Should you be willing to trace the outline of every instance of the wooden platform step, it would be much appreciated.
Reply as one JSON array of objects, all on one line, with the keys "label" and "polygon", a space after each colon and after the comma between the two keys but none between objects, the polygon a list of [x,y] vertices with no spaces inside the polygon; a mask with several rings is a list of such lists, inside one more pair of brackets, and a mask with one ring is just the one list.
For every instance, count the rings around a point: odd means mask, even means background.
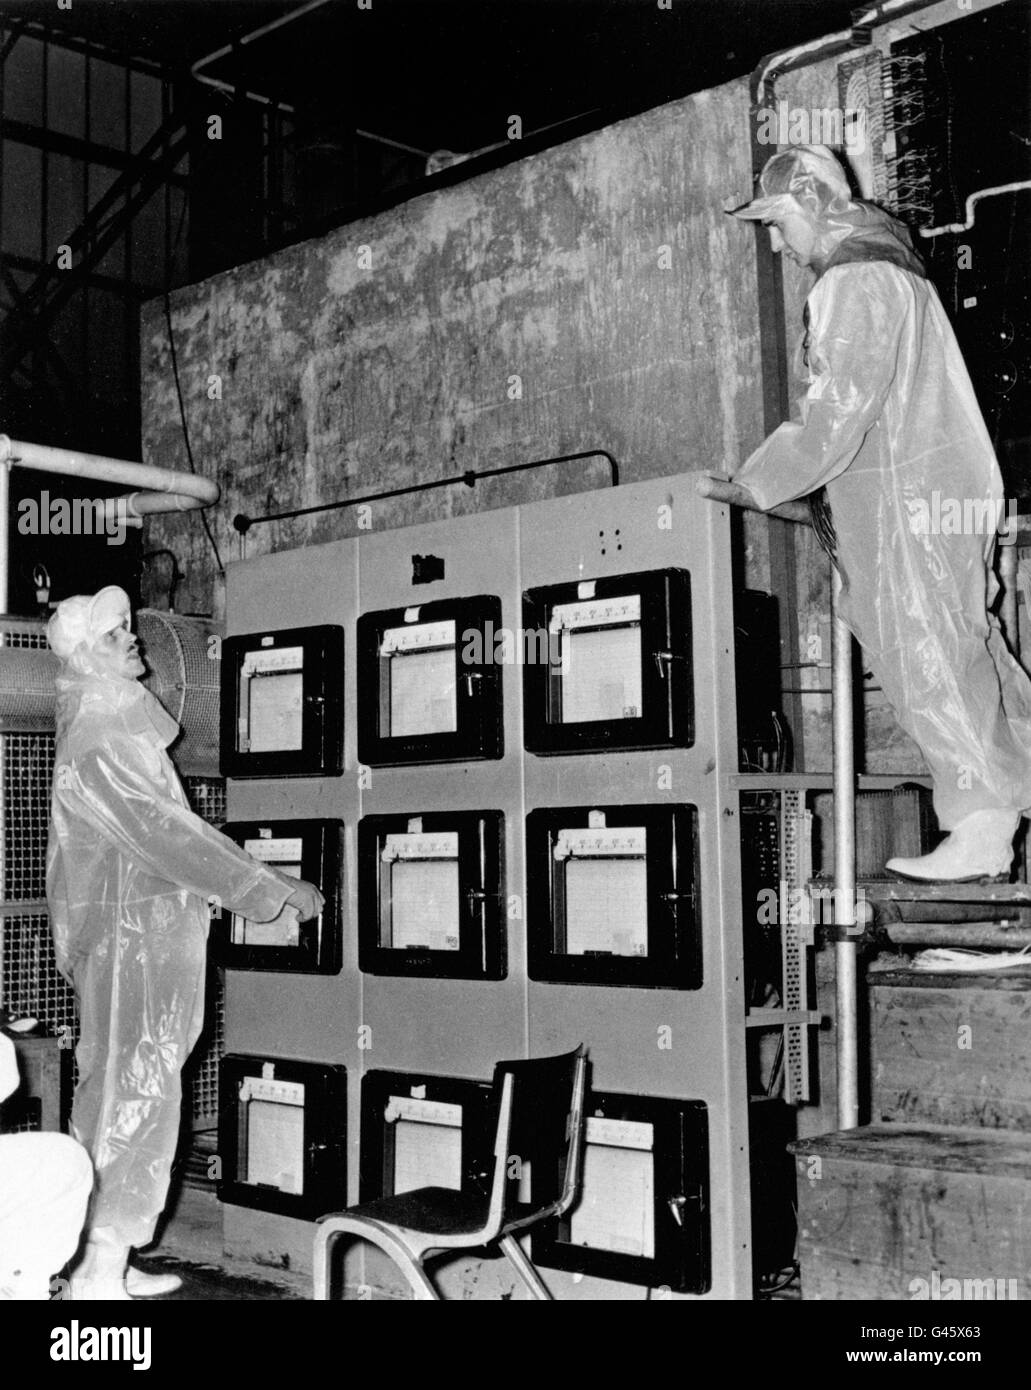
[{"label": "wooden platform step", "polygon": [[1031,905],[1031,883],[992,883],[986,882],[941,884],[909,882],[891,879],[862,879],[857,882],[857,894],[861,891],[867,900],[874,902],[926,902]]},{"label": "wooden platform step", "polygon": [[1031,1134],[1031,963],[1001,971],[972,974],[872,968],[868,976],[872,1070],[871,1115],[880,1121],[985,1127],[989,1130],[1020,1130]]},{"label": "wooden platform step", "polygon": [[789,1146],[795,1156],[799,1199],[799,1240],[803,1299],[888,1301],[927,1298],[1005,1301],[1031,1299],[1031,1133],[926,1125],[914,1126],[877,1124],[800,1141]]}]

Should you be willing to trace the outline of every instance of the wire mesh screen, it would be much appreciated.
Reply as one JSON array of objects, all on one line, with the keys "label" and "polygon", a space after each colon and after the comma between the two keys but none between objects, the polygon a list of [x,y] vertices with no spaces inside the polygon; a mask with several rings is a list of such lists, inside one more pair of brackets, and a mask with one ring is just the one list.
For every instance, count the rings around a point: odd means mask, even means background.
[{"label": "wire mesh screen", "polygon": [[[204,1028],[184,1075],[185,1109],[193,1129],[200,1130],[212,1128],[217,1125],[219,1063],[224,1053],[224,1008],[223,971],[210,966],[207,975],[205,1019]],[[191,805],[198,815],[212,824],[223,824],[226,818],[225,780],[219,778],[188,776],[182,779]]]},{"label": "wire mesh screen", "polygon": [[43,621],[27,618],[23,619],[4,617],[2,625],[4,647],[35,649],[47,649],[47,644]]},{"label": "wire mesh screen", "polygon": [[226,820],[226,791],[224,779],[195,776],[187,776],[182,779],[191,807],[197,814],[210,823],[221,826]]},{"label": "wire mesh screen", "polygon": [[45,895],[45,858],[49,819],[49,800],[54,758],[54,735],[44,733],[7,733],[0,738],[0,751],[4,804],[2,897],[7,903],[42,899]]},{"label": "wire mesh screen", "polygon": [[201,1036],[184,1071],[183,1080],[185,1101],[184,1111],[193,1130],[211,1129],[217,1126],[219,1093],[218,1089],[219,1063],[225,1052],[223,972],[213,966],[208,968],[206,984],[205,1023]]},{"label": "wire mesh screen", "polygon": [[77,1040],[78,1030],[73,991],[57,970],[48,917],[44,911],[23,916],[3,916],[3,1002],[12,1014],[21,1017],[30,1016],[38,1019],[48,1032],[60,1038],[64,1046],[72,1047]]},{"label": "wire mesh screen", "polygon": [[163,611],[143,609],[137,613],[137,627],[150,673],[144,682],[182,726],[183,732],[175,746],[173,756],[182,773],[208,776],[217,772],[219,759],[220,657],[220,640],[214,624],[203,619],[187,618]]}]

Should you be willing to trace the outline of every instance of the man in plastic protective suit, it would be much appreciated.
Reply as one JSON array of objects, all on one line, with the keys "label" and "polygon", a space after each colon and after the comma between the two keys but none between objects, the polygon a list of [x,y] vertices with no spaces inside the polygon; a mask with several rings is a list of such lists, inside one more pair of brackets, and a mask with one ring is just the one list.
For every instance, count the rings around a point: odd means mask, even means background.
[{"label": "man in plastic protective suit", "polygon": [[72,1131],[93,1157],[96,1185],[83,1258],[71,1273],[72,1299],[121,1299],[170,1291],[173,1278],[126,1268],[129,1250],[149,1243],[164,1205],[180,1125],[180,1071],[202,1028],[206,939],[212,902],[259,922],[272,920],[289,904],[305,919],[318,915],[324,901],[317,889],[255,860],[191,812],[166,750],[180,728],[138,680],[145,670],[132,630],[129,600],[121,588],[107,587],[94,596],[75,596],[59,604],[48,626],[49,643],[62,662],[58,678],[55,766],[47,863],[47,891],[58,966],[74,985],[80,1014],[79,1079],[72,1110]]},{"label": "man in plastic protective suit", "polygon": [[[769,225],[772,245],[817,275],[807,301],[809,387],[798,423],[782,423],[748,459],[732,479],[749,490],[763,510],[826,488],[837,539],[837,562],[843,581],[842,612],[904,728],[920,747],[933,779],[935,811],[947,838],[928,856],[888,861],[889,871],[919,880],[961,881],[1008,874],[1019,817],[1031,806],[1031,682],[1010,653],[989,608],[999,593],[991,565],[1003,508],[1003,482],[952,328],[902,225],[882,210],[852,196],[843,168],[827,148],[799,146],[772,156],[761,173],[757,196],[733,214]],[[937,522],[947,507],[963,520],[959,535]]]}]

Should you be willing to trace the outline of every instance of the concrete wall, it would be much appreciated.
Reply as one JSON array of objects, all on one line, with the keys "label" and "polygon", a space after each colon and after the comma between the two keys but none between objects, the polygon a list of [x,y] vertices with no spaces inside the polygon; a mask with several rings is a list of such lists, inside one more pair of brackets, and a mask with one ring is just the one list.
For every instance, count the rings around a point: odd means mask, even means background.
[{"label": "concrete wall", "polygon": [[[601,447],[617,456],[626,482],[688,469],[734,467],[762,437],[753,234],[723,215],[750,187],[747,83],[743,80],[668,105],[477,177],[174,293],[172,319],[191,443],[199,471],[219,479],[224,498],[210,518],[223,557],[241,555],[232,516],[315,504],[462,472]],[[465,488],[461,485],[376,506],[361,522],[375,530],[607,484],[603,464],[572,464]],[[163,307],[158,300],[144,307],[142,325],[144,458],[169,468],[187,468]],[[188,572],[177,607],[220,614],[223,598],[201,521],[194,515],[149,522],[148,547],[171,546]],[[360,519],[350,510],[253,528],[246,555],[353,535]],[[764,522],[753,546],[761,576]]]}]

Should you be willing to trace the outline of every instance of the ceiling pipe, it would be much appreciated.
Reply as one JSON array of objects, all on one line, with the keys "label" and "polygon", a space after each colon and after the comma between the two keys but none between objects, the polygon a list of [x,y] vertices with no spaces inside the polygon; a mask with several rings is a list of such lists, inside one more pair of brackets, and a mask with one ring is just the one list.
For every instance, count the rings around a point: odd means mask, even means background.
[{"label": "ceiling pipe", "polygon": [[136,486],[145,489],[111,501],[124,503],[130,516],[140,517],[154,513],[192,510],[210,505],[219,499],[220,489],[214,481],[193,473],[183,473],[137,462],[116,459],[19,441],[0,434],[0,463],[67,475]]},{"label": "ceiling pipe", "polygon": [[214,481],[196,474],[178,472],[140,463],[87,454],[14,440],[0,433],[0,612],[6,612],[8,600],[9,540],[9,476],[11,467],[19,466],[63,475],[138,486],[144,490],[104,500],[103,509],[106,518],[120,526],[141,526],[143,516],[156,513],[192,510],[210,505],[219,499],[220,489]]},{"label": "ceiling pipe", "polygon": [[308,0],[308,2],[280,17],[247,33],[234,42],[223,46],[196,61],[191,68],[191,75],[199,82],[225,92],[242,95],[246,98],[275,108],[280,111],[293,114],[295,110],[293,106],[261,94],[245,90],[241,93],[239,88],[231,83],[205,75],[201,71],[218,60],[231,54],[236,50],[285,26],[309,13],[326,5],[330,0]]}]

